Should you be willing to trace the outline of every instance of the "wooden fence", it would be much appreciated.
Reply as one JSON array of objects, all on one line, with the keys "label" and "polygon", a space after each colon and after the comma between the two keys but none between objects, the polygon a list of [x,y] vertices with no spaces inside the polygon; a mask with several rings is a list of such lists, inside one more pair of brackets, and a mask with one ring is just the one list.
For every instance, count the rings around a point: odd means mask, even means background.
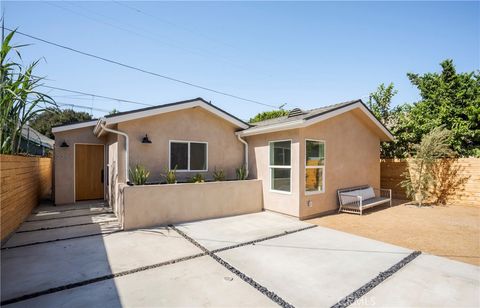
[{"label": "wooden fence", "polygon": [[51,197],[52,183],[52,158],[31,157],[8,155],[0,155],[0,182],[1,186],[0,195],[0,202],[1,208],[0,212],[1,230],[1,239],[2,241],[12,232],[28,217],[32,210],[38,203],[40,199]]},{"label": "wooden fence", "polygon": [[[439,171],[446,180],[453,181],[457,180],[463,182],[448,199],[447,203],[454,205],[469,205],[480,206],[480,158],[462,158],[455,160],[442,160],[439,165]],[[399,184],[403,179],[402,173],[407,169],[407,164],[406,160],[390,159],[381,160],[381,187],[392,189],[392,194],[394,198],[403,199],[407,199],[404,189]]]}]

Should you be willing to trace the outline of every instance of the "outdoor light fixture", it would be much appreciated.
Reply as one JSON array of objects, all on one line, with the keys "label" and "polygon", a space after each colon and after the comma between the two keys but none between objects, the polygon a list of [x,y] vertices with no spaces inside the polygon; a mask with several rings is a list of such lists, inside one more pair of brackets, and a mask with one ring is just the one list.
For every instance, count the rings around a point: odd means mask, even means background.
[{"label": "outdoor light fixture", "polygon": [[59,146],[62,147],[69,147],[69,145],[65,142],[67,141],[63,141],[61,145]]},{"label": "outdoor light fixture", "polygon": [[149,139],[147,133],[144,138],[143,136],[142,143],[148,143],[149,144],[153,142],[150,140]]}]

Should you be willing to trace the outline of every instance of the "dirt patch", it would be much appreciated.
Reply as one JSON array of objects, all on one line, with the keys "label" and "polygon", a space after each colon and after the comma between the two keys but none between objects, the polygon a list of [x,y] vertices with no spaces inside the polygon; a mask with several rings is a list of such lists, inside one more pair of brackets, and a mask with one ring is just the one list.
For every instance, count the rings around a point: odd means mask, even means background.
[{"label": "dirt patch", "polygon": [[394,207],[380,206],[366,211],[363,216],[344,213],[312,219],[307,222],[346,232],[420,251],[480,266],[480,207],[456,206],[417,207],[400,200],[394,200]]}]

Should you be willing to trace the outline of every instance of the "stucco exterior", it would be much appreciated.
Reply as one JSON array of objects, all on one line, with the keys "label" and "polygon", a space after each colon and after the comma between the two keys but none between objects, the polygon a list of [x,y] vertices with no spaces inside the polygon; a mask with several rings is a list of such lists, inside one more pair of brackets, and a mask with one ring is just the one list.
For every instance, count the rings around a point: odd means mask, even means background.
[{"label": "stucco exterior", "polygon": [[[67,204],[75,202],[75,170],[74,172],[75,160],[74,156],[75,150],[75,144],[105,144],[104,138],[97,138],[93,133],[93,126],[54,133],[55,137],[54,156],[54,166],[55,204]],[[70,147],[60,147],[60,146],[64,140]]]},{"label": "stucco exterior", "polygon": [[[305,128],[300,129],[300,137],[302,141],[300,148],[300,182],[299,217],[303,219],[320,214],[334,211],[338,209],[336,193],[337,189],[367,184],[380,189],[380,139],[366,123],[364,119],[353,112],[349,112]],[[325,193],[305,194],[305,139],[325,140]],[[306,205],[310,199],[310,206]]]},{"label": "stucco exterior", "polygon": [[[149,181],[155,182],[164,181],[161,175],[165,173],[169,163],[169,140],[208,142],[208,172],[201,172],[207,179],[211,179],[214,168],[223,169],[228,179],[235,179],[235,169],[243,165],[244,161],[244,145],[238,141],[235,133],[238,128],[226,121],[201,108],[197,107],[158,115],[136,120],[119,123],[118,130],[127,133],[130,139],[130,167],[141,164],[151,171]],[[124,175],[124,158],[123,151],[119,151],[119,174]],[[198,172],[177,172],[178,180],[185,180]],[[145,144],[141,142],[146,133],[153,143]],[[119,136],[119,149],[124,149],[124,138]]]},{"label": "stucco exterior", "polygon": [[[370,126],[365,118],[354,112],[348,112],[308,127],[272,133],[268,133],[246,137],[249,145],[249,160],[251,176],[262,180],[264,208],[270,210],[298,217],[302,219],[333,211],[338,208],[336,190],[342,188],[366,184],[376,187],[380,187],[380,139]],[[291,140],[292,187],[290,193],[271,191],[269,160],[269,141]],[[312,194],[305,194],[305,143],[306,139],[320,140],[325,142],[325,191]]]},{"label": "stucco exterior", "polygon": [[257,180],[214,182],[206,183],[192,183],[136,186],[123,186],[123,203],[124,218],[123,225],[125,230],[191,221],[252,213],[262,211],[262,195],[261,181]]},{"label": "stucco exterior", "polygon": [[[273,133],[252,136],[245,138],[249,145],[249,164],[250,178],[262,179],[263,195],[263,201],[265,209],[290,215],[297,217],[300,215],[298,206],[300,194],[299,185],[299,172],[300,136],[299,129],[291,130]],[[291,140],[291,193],[275,192],[271,191],[269,160],[270,151],[269,144],[270,141],[280,141],[283,140]]]},{"label": "stucco exterior", "polygon": [[[254,134],[245,134],[243,138],[248,144],[249,179],[257,179],[262,193],[234,193],[235,197],[245,203],[253,203],[257,209],[259,201],[265,209],[305,219],[334,211],[338,208],[336,190],[342,188],[367,184],[376,187],[380,187],[380,141],[389,139],[389,133],[370,113],[362,103],[348,103],[344,112],[335,107],[329,116],[318,121],[295,127],[288,126],[285,130],[268,128],[265,132],[249,128]],[[235,179],[235,169],[244,164],[244,144],[238,140],[238,134],[242,135],[246,126],[209,110],[212,106],[205,102],[204,107],[194,106],[128,118],[124,113],[122,120],[114,121],[107,127],[129,134],[129,165],[131,169],[137,164],[144,165],[150,172],[149,183],[165,182],[163,176],[169,167],[170,141],[207,142],[208,171],[201,172],[207,180],[212,179],[212,171],[223,169],[228,179]],[[144,188],[138,187],[132,188],[126,187],[125,168],[126,157],[125,137],[102,130],[96,132],[102,136],[98,138],[93,134],[94,126],[55,132],[55,200],[57,204],[75,203],[74,184],[74,143],[105,144],[105,197],[116,213],[122,215],[123,211],[129,211],[133,215],[135,206],[129,204],[129,209],[125,210],[124,201],[151,204],[150,200],[160,200],[163,193],[168,194],[172,201],[175,194],[186,194],[185,202],[195,202],[195,193],[200,200],[208,194],[227,200],[228,189],[236,192],[235,185],[243,185],[239,182],[232,182],[227,185],[210,185],[190,186],[154,185]],[[270,172],[270,142],[291,140],[291,192],[271,191]],[[323,192],[305,193],[305,145],[306,139],[321,140],[325,145],[325,180]],[[177,180],[182,181],[195,175],[198,171],[177,171]],[[167,215],[179,215],[182,221],[189,220],[188,216],[170,213]],[[142,143],[142,139],[147,134],[152,143]],[[69,148],[61,148],[60,144],[65,140],[69,144]],[[122,196],[120,187],[125,187],[126,194]],[[215,187],[227,191],[213,192]],[[232,197],[232,205],[240,202]],[[132,223],[132,226],[140,227],[141,223]],[[222,206],[236,213],[235,209]],[[235,205],[243,208],[249,205]]]}]

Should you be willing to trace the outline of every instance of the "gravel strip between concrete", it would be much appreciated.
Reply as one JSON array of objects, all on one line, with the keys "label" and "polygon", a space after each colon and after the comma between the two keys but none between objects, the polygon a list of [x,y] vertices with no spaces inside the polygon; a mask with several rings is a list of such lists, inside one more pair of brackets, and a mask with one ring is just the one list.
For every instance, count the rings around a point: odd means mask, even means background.
[{"label": "gravel strip between concrete", "polygon": [[40,291],[28,294],[14,298],[5,300],[0,303],[1,306],[6,305],[49,294],[87,285],[90,284],[123,276],[140,272],[157,268],[162,266],[169,265],[190,260],[196,258],[201,257],[206,255],[206,253],[200,253],[193,255],[184,257],[163,262],[145,266],[139,267],[134,269],[111,274],[97,277],[73,283],[68,284],[61,286]]},{"label": "gravel strip between concrete", "polygon": [[387,270],[381,273],[370,281],[335,304],[330,308],[344,308],[349,306],[359,299],[382,282],[402,268],[421,254],[421,251],[414,251],[406,257],[391,267]]},{"label": "gravel strip between concrete", "polygon": [[[252,278],[246,275],[215,254],[214,252],[210,251],[182,231],[178,229],[173,225],[169,225],[169,227],[176,231],[180,235],[203,251],[224,267],[247,283],[269,298],[274,302],[282,307],[293,308],[294,306],[283,299],[274,292],[269,290],[265,287],[257,282]],[[274,238],[287,235],[291,233],[297,232],[311,228],[307,227],[295,231],[285,232],[284,233],[248,242],[227,247],[227,248],[218,249],[215,251],[225,250],[252,244]]]}]

